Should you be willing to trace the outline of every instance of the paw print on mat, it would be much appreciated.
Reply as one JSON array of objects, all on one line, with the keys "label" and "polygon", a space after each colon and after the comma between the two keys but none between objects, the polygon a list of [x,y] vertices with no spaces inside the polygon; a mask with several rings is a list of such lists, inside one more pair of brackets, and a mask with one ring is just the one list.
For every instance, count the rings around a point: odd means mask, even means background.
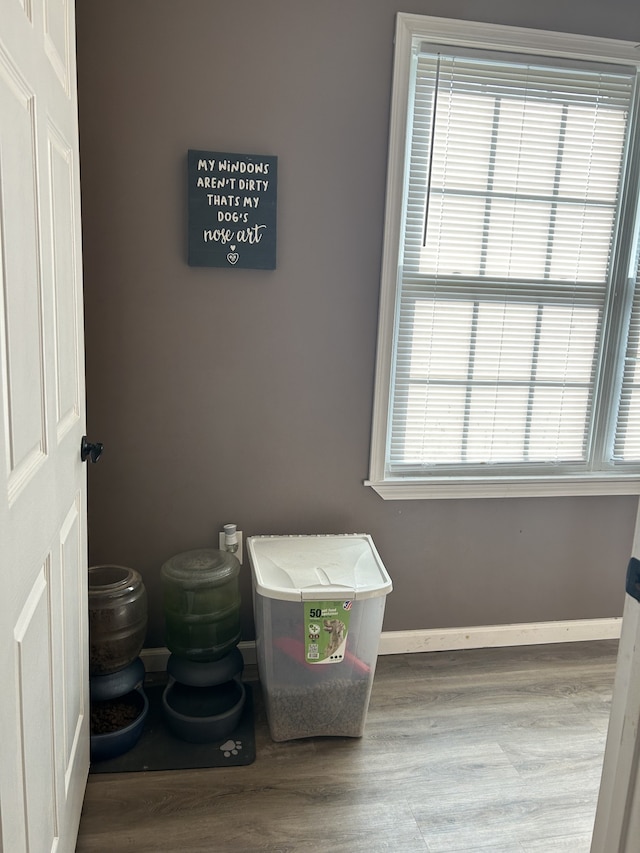
[{"label": "paw print on mat", "polygon": [[228,758],[232,755],[237,755],[242,748],[242,742],[230,739],[223,743],[220,748],[226,758]]}]

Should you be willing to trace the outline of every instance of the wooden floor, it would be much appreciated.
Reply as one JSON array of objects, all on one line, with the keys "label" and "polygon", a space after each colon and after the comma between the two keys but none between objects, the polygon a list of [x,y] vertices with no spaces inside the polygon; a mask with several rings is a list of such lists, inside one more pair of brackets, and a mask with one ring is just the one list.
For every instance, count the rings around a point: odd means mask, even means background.
[{"label": "wooden floor", "polygon": [[562,645],[388,656],[379,658],[364,738],[360,739],[321,739],[272,743],[256,689],[256,763],[238,768],[90,776],[76,853],[318,853],[390,851],[397,853],[588,853],[595,811],[615,668],[616,640]]}]

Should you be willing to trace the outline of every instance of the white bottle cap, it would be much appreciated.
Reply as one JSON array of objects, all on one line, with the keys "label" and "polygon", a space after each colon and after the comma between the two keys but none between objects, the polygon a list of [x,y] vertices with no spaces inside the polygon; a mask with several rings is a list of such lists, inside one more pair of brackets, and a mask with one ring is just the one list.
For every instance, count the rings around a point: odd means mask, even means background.
[{"label": "white bottle cap", "polygon": [[225,544],[226,546],[237,544],[237,524],[224,524]]}]

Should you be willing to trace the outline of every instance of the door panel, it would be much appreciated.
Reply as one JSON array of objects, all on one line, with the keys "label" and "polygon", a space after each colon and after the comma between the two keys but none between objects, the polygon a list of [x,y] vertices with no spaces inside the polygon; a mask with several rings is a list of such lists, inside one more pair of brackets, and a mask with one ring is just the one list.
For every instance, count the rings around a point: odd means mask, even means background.
[{"label": "door panel", "polygon": [[44,14],[44,47],[47,55],[64,91],[69,93],[70,63],[68,33],[68,11],[69,0],[45,0],[43,8]]},{"label": "door panel", "polygon": [[53,683],[51,643],[51,559],[50,554],[38,574],[14,629],[17,676],[19,686],[15,733],[19,747],[18,755],[23,777],[23,787],[19,796],[26,818],[26,833],[29,850],[48,849],[40,844],[41,840],[57,837],[55,805],[50,795],[55,789],[53,754],[54,754],[53,703],[52,687]]},{"label": "door panel", "polygon": [[12,500],[45,452],[43,398],[44,377],[42,329],[42,298],[39,264],[39,234],[37,210],[37,187],[35,171],[35,96],[9,58],[0,51],[0,113],[3,117],[0,134],[0,219],[2,223],[1,246],[4,299],[4,346],[3,383],[8,434],[6,450],[10,475],[9,494]]},{"label": "door panel", "polygon": [[82,553],[81,497],[78,493],[63,523],[60,534],[60,560],[58,576],[53,586],[61,593],[60,605],[53,608],[54,618],[54,643],[58,642],[61,661],[60,679],[62,700],[56,709],[60,717],[59,721],[62,731],[59,743],[59,750],[56,756],[56,765],[62,773],[64,788],[68,792],[70,777],[80,746],[80,739],[83,733],[85,690],[86,673],[82,667],[82,661],[76,649],[85,642],[84,628],[85,623],[76,603],[86,595],[86,559]]},{"label": "door panel", "polygon": [[73,206],[75,165],[71,148],[56,128],[49,124],[48,132],[49,171],[51,186],[51,240],[53,259],[53,285],[55,301],[55,322],[56,420],[59,440],[80,416],[78,377],[81,372],[82,357],[80,352],[75,310],[78,300],[75,284],[78,278],[75,262],[77,255],[74,243],[75,227]]}]

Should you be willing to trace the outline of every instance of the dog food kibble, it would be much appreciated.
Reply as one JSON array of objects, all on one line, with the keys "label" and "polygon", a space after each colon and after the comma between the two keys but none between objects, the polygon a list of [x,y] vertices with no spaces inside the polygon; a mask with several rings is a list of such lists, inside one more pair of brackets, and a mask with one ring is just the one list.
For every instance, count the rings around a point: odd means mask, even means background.
[{"label": "dog food kibble", "polygon": [[310,686],[282,687],[269,691],[266,697],[271,735],[275,741],[320,736],[360,737],[363,733],[370,683],[365,679],[354,680],[337,679]]},{"label": "dog food kibble", "polygon": [[116,699],[92,702],[90,712],[90,730],[92,735],[108,734],[124,728],[136,720],[142,709],[143,703],[138,693],[126,695]]},{"label": "dog food kibble", "polygon": [[140,574],[135,570],[120,566],[104,565],[89,568],[88,594],[89,612],[89,671],[91,676],[106,675],[122,669],[135,660],[139,654],[146,636],[147,620],[147,593]]}]

